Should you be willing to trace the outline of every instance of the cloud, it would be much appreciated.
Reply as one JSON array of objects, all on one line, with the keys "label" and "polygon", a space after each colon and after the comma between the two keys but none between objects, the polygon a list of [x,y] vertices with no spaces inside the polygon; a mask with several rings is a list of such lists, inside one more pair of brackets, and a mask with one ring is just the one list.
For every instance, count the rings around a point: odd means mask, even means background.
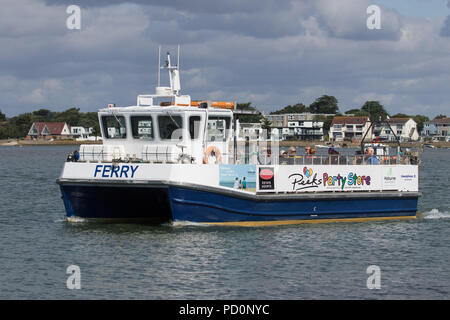
[{"label": "cloud", "polygon": [[181,43],[181,77],[182,93],[189,94],[196,99],[220,98],[252,103],[266,112],[299,102],[309,104],[322,94],[336,95],[342,107],[341,111],[361,106],[367,98],[380,99],[391,113],[413,110],[442,113],[448,98],[447,90],[450,72],[449,43],[439,36],[443,20],[428,20],[403,16],[394,10],[382,6],[382,30],[368,30],[366,26],[368,0],[318,0],[278,1],[273,0],[223,1],[198,0],[192,1],[173,0],[164,2],[148,1],[76,1],[82,8],[81,30],[68,30],[65,23],[68,16],[65,8],[74,1],[39,0],[4,0],[6,9],[0,12],[0,69],[0,109],[9,116],[43,107],[55,110],[76,106],[85,111],[93,111],[109,103],[120,105],[133,105],[137,94],[152,93],[156,80],[157,46],[161,44],[164,50],[173,50]]},{"label": "cloud", "polygon": [[334,37],[358,40],[398,40],[401,35],[401,31],[402,23],[399,14],[393,10],[383,7],[381,11],[381,30],[369,30],[367,27],[367,20],[369,16],[366,9],[371,5],[371,1],[367,0],[360,1],[346,0],[334,1],[320,0],[313,1],[314,10],[318,16],[320,22],[328,32],[329,35]]},{"label": "cloud", "polygon": [[[450,37],[450,14],[445,20],[442,27],[440,31],[440,35],[443,37]],[[447,3],[447,7],[450,8],[450,0],[448,0]]]}]

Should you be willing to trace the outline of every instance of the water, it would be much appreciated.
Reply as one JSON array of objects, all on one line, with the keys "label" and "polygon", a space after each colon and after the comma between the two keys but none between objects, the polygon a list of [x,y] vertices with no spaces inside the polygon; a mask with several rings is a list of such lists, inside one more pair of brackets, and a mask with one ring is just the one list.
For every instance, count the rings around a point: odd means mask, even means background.
[{"label": "water", "polygon": [[[67,155],[75,147],[0,147],[0,175],[1,179],[0,206],[0,299],[440,299],[450,299],[450,205],[449,194],[450,150],[424,150],[420,175],[420,188],[423,193],[418,210],[423,213],[418,219],[402,221],[321,224],[255,228],[187,226],[148,226],[125,224],[106,224],[79,222],[69,223],[64,220],[64,208],[56,181]],[[69,290],[66,285],[68,265],[78,265],[81,271],[81,290]],[[366,285],[369,275],[366,271],[371,264],[381,268],[381,290],[369,290]]]}]

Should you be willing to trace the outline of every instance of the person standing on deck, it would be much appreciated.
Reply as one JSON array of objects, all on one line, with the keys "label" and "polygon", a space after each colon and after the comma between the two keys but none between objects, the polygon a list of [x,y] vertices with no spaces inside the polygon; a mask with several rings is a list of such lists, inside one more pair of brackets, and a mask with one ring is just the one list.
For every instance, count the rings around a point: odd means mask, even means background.
[{"label": "person standing on deck", "polygon": [[374,165],[378,164],[378,160],[377,158],[374,154],[374,149],[370,147],[367,150],[367,152],[369,156],[367,162],[367,164],[372,165]]}]

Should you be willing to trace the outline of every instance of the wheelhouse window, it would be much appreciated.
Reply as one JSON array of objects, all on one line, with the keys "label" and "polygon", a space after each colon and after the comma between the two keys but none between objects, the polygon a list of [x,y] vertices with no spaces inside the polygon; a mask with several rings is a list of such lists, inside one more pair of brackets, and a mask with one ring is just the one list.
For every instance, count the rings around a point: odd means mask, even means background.
[{"label": "wheelhouse window", "polygon": [[228,138],[230,126],[231,124],[231,118],[229,117],[213,116],[209,116],[208,119],[208,141],[224,141]]},{"label": "wheelhouse window", "polygon": [[193,141],[194,140],[198,139],[200,130],[201,118],[200,116],[190,116],[189,119],[189,131],[190,137]]},{"label": "wheelhouse window", "polygon": [[178,140],[178,139],[182,138],[182,130],[178,130],[183,128],[182,121],[182,117],[178,115],[171,115],[162,115],[158,116],[159,137],[163,140],[169,140],[174,139]]},{"label": "wheelhouse window", "polygon": [[153,124],[153,120],[151,116],[131,116],[130,119],[131,119],[131,123],[133,138],[137,139],[146,140],[153,140],[154,138]]},{"label": "wheelhouse window", "polygon": [[125,118],[122,116],[117,116],[114,115],[110,116],[103,116],[102,119],[103,130],[104,136],[108,139],[125,139],[126,137],[126,129]]}]

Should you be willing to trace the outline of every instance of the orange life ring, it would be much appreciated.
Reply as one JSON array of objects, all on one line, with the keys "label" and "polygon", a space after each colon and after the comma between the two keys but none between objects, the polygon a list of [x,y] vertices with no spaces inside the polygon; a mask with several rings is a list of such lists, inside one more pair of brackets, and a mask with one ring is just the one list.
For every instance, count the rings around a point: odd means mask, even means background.
[{"label": "orange life ring", "polygon": [[220,150],[215,146],[209,146],[206,150],[203,158],[203,162],[204,164],[208,164],[208,159],[212,152],[214,152],[216,160],[217,163],[220,164],[222,163],[222,156]]}]

